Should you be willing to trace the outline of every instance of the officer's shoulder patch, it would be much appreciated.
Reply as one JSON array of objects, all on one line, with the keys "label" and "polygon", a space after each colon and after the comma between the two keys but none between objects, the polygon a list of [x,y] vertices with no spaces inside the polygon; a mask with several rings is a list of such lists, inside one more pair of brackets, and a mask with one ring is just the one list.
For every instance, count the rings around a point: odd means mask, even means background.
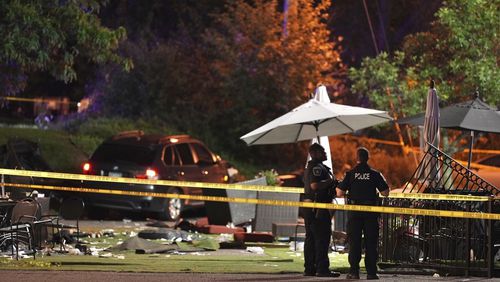
[{"label": "officer's shoulder patch", "polygon": [[322,168],[319,166],[315,166],[314,168],[313,166],[312,172],[314,176],[320,176],[322,171]]}]

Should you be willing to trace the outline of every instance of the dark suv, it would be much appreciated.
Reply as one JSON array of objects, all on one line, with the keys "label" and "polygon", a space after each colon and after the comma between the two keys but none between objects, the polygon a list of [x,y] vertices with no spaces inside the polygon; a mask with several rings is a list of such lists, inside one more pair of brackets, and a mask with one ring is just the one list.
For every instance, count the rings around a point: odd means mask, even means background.
[{"label": "dark suv", "polygon": [[[101,175],[105,176],[187,181],[224,183],[228,181],[227,163],[207,148],[202,142],[187,135],[170,136],[151,134],[145,134],[141,131],[126,131],[118,134],[103,142],[92,155],[88,162],[83,165],[83,170],[85,174]],[[189,200],[128,196],[88,194],[84,196],[89,205],[99,207],[150,212],[155,212],[160,219],[175,220],[179,218],[181,211],[185,205],[191,205],[197,203]],[[93,183],[88,185],[90,186],[124,190],[190,194],[201,195],[202,191],[198,188],[175,187],[116,183]]]}]

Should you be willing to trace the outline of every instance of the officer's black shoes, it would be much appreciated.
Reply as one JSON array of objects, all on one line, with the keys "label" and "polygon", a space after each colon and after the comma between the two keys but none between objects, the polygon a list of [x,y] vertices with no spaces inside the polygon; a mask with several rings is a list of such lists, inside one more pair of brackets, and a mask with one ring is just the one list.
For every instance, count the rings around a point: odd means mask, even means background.
[{"label": "officer's black shoes", "polygon": [[350,273],[346,275],[346,279],[351,280],[359,280],[360,278],[359,274],[354,274]]},{"label": "officer's black shoes", "polygon": [[316,273],[314,272],[304,272],[304,274],[302,275],[307,276],[316,276]]},{"label": "officer's black shoes", "polygon": [[378,280],[379,278],[380,277],[376,274],[368,274],[367,276],[367,280]]},{"label": "officer's black shoes", "polygon": [[340,275],[340,273],[338,272],[333,271],[329,272],[322,272],[316,273],[316,277],[339,277]]}]

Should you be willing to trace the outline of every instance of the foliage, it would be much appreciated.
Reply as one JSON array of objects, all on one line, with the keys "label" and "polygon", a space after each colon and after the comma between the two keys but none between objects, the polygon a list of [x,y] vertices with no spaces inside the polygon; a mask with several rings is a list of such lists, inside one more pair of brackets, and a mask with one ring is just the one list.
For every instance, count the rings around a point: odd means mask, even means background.
[{"label": "foliage", "polygon": [[[427,86],[430,78],[436,80],[438,92],[442,100],[447,100],[451,103],[459,101],[471,99],[476,87],[480,92],[482,98],[489,103],[496,104],[500,103],[500,74],[498,70],[500,43],[497,35],[500,30],[498,0],[491,1],[481,0],[465,1],[452,0],[446,2],[442,8],[436,13],[437,18],[432,24],[432,28],[427,32],[421,32],[406,37],[401,51],[390,55],[383,53],[372,59],[365,59],[359,69],[350,69],[350,77],[353,82],[353,88],[356,93],[368,96],[370,100],[382,108],[389,110],[388,97],[384,90],[389,89],[392,93],[400,96],[402,102],[399,106],[409,114],[423,110]],[[394,97],[392,97],[393,103],[398,106]]]},{"label": "foliage", "polygon": [[333,165],[333,172],[338,179],[342,179],[346,171],[352,169],[356,164],[356,152],[358,147],[362,146],[367,148],[370,153],[369,165],[374,169],[380,171],[386,179],[391,189],[400,188],[404,186],[405,182],[409,180],[417,166],[412,159],[402,155],[399,147],[389,146],[382,146],[373,142],[366,138],[359,138],[345,135],[330,138],[330,148],[332,153]]},{"label": "foliage", "polygon": [[34,269],[32,268],[41,269],[53,269],[59,267],[60,265],[56,263],[52,263],[50,262],[31,259],[17,260],[4,258],[0,258],[0,268],[23,269]]},{"label": "foliage", "polygon": [[[338,76],[342,69],[338,53],[335,49],[336,45],[329,41],[329,32],[324,22],[328,5],[324,3],[314,7],[309,1],[293,1],[288,11],[288,23],[286,35],[282,28],[283,14],[279,11],[277,1],[256,1],[251,4],[233,2],[226,7],[227,12],[216,15],[215,24],[203,33],[204,52],[208,54],[212,70],[216,79],[221,82],[219,89],[218,105],[224,105],[225,111],[216,111],[212,118],[217,131],[225,131],[230,136],[236,138],[260,125],[288,111],[306,100],[319,81],[326,85],[333,86],[337,84],[334,75]],[[241,148],[241,146],[228,145],[234,148]]]},{"label": "foliage", "polygon": [[282,181],[278,178],[279,175],[277,171],[273,169],[270,170],[260,171],[256,177],[265,177],[267,185],[272,186],[278,186],[282,184]]},{"label": "foliage", "polygon": [[[390,58],[388,54],[384,52],[374,58],[365,58],[362,62],[360,69],[351,68],[349,72],[350,78],[353,82],[352,87],[353,92],[369,98],[373,105],[369,104],[363,105],[368,107],[372,106],[392,112],[395,107],[399,110],[395,113],[408,114],[413,114],[420,111],[420,107],[425,99],[425,86],[416,82],[418,78],[413,67],[405,68],[403,61],[405,55],[401,52],[395,52],[394,56]],[[390,104],[395,105],[392,109]]]},{"label": "foliage", "polygon": [[482,93],[482,95],[487,102],[494,104],[500,104],[500,72],[498,69],[500,60],[500,39],[498,35],[500,31],[500,23],[498,19],[500,18],[500,0],[486,0],[460,1],[456,0],[454,1],[449,1],[446,6],[438,11],[438,15],[440,22],[449,32],[450,36],[442,40],[440,48],[447,48],[452,56],[449,60],[448,65],[448,69],[453,75],[456,82],[460,82],[459,88],[455,87],[455,93],[458,96],[471,94],[477,87]]},{"label": "foliage", "polygon": [[94,64],[117,63],[127,70],[132,67],[132,62],[116,53],[119,45],[126,37],[126,31],[122,27],[114,30],[101,26],[99,19],[96,15],[103,2],[98,0],[46,1],[37,1],[33,0],[25,1],[0,0],[0,39],[0,68],[1,72],[0,81],[2,95],[14,95],[23,89],[30,74],[38,72],[48,72],[54,77],[67,83],[77,79],[76,65],[81,62]]},{"label": "foliage", "polygon": [[[254,159],[279,165],[290,165],[288,154],[292,159],[300,152],[300,148],[287,146],[260,148],[248,148],[238,137],[288,111],[306,100],[317,83],[321,82],[330,87],[335,87],[344,69],[339,59],[337,43],[332,42],[325,22],[328,15],[328,4],[313,5],[305,0],[290,2],[287,33],[283,33],[283,15],[278,1],[239,2],[228,1],[222,12],[212,14],[207,26],[202,28],[195,23],[181,22],[174,36],[151,44],[147,41],[130,42],[126,47],[127,53],[131,55],[136,63],[133,72],[116,74],[103,95],[98,97],[104,113],[130,118],[154,118],[182,132],[196,136],[218,151],[223,150],[242,159]],[[194,15],[195,20],[202,17]]]}]

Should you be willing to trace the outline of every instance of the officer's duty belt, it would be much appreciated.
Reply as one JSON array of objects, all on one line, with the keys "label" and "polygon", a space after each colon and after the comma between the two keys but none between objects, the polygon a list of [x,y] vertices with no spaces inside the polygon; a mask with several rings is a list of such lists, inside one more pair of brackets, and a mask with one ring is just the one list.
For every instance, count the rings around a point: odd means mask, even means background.
[{"label": "officer's duty belt", "polygon": [[348,204],[361,205],[377,205],[380,203],[376,200],[358,200],[348,199],[347,202]]}]

